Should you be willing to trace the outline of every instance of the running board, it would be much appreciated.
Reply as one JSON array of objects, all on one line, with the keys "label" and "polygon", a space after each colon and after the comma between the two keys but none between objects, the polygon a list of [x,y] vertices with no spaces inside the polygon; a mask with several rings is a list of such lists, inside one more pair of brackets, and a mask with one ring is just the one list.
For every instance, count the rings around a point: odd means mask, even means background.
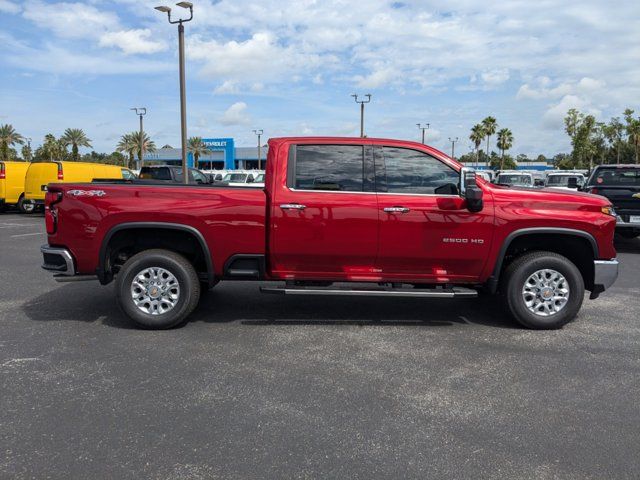
[{"label": "running board", "polygon": [[260,290],[263,293],[287,295],[315,295],[338,296],[363,296],[386,297],[453,298],[472,298],[478,296],[478,291],[462,287],[425,289],[354,289],[342,288],[340,289],[332,288],[278,287],[261,287]]}]

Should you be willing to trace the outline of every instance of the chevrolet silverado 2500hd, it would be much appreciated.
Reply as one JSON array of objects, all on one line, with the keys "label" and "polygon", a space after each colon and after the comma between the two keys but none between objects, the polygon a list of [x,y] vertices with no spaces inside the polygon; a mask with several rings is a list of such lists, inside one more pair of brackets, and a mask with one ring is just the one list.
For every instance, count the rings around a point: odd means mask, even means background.
[{"label": "chevrolet silverado 2500hd", "polygon": [[357,295],[444,298],[474,297],[479,290],[498,295],[514,318],[526,327],[542,329],[560,328],[578,314],[586,288],[594,299],[616,280],[618,268],[613,240],[616,218],[608,199],[590,194],[493,185],[439,151],[422,144],[396,140],[352,138],[279,138],[270,140],[264,190],[246,187],[108,182],[48,185],[45,219],[49,243],[42,247],[45,269],[54,272],[57,280],[97,279],[104,285],[114,280],[119,306],[137,325],[146,328],[170,328],[183,322],[196,306],[202,289],[211,288],[220,280],[257,280],[282,281],[282,287],[263,287],[262,292],[289,295]]}]

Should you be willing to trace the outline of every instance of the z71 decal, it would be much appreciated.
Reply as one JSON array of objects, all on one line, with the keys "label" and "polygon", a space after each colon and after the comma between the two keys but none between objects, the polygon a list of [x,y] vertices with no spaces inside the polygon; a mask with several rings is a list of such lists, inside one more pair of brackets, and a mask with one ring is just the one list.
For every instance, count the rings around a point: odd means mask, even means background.
[{"label": "z71 decal", "polygon": [[102,197],[106,195],[105,191],[101,190],[68,190],[67,195],[78,197],[82,196],[91,197]]}]

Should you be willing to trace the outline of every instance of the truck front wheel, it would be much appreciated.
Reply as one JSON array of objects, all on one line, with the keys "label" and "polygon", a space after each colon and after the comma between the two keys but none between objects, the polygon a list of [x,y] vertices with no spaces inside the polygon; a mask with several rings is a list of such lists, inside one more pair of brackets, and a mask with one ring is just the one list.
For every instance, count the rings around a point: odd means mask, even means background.
[{"label": "truck front wheel", "polygon": [[526,327],[534,329],[556,329],[560,328],[575,318],[582,304],[585,290],[583,277],[577,267],[568,258],[553,252],[538,251],[525,254],[515,259],[507,268],[503,277],[501,292],[506,308],[519,323]]},{"label": "truck front wheel", "polygon": [[128,259],[121,269],[116,279],[116,292],[118,303],[123,311],[141,328],[150,329],[168,329],[181,324],[197,305],[200,295],[200,283],[193,265],[183,256],[169,250],[154,249],[141,252]]}]

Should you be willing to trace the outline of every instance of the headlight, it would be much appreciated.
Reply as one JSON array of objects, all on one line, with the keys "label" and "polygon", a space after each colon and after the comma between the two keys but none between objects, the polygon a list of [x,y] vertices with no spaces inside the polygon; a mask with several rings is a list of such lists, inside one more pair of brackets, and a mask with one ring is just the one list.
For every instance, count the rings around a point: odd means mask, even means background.
[{"label": "headlight", "polygon": [[607,206],[605,207],[601,207],[601,212],[608,215],[615,217],[617,216],[617,215],[613,207],[611,206]]}]

